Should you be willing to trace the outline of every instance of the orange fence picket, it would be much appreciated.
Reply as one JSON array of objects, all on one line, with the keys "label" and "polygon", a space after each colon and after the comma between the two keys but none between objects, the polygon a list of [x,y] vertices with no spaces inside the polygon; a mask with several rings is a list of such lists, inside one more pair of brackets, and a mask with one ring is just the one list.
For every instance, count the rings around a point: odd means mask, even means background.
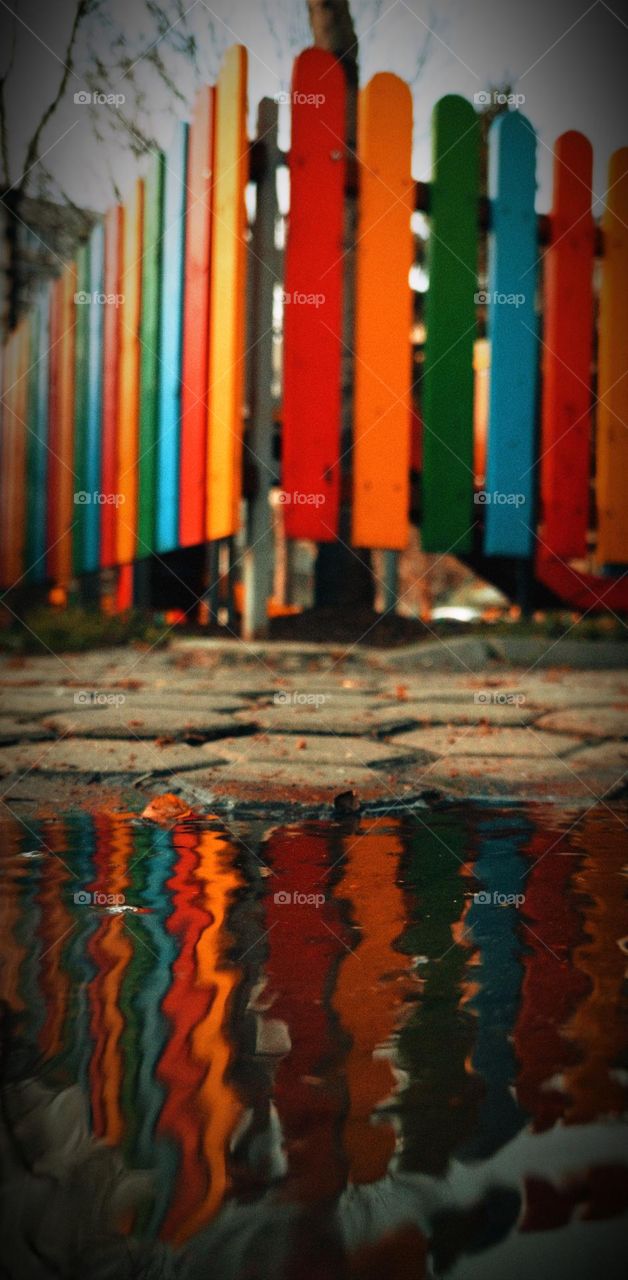
[{"label": "orange fence picket", "polygon": [[412,131],[412,101],[409,86],[392,74],[377,74],[360,93],[358,135],[360,199],[356,267],[355,405],[353,467],[353,544],[360,546],[403,550],[408,540],[411,398],[411,361],[410,336],[413,303],[408,281],[414,255],[410,220],[414,202],[414,186],[411,175]]},{"label": "orange fence picket", "polygon": [[[336,898],[350,897],[353,902],[359,934],[339,970],[332,1002],[344,1032],[350,1040],[345,1066],[348,1100],[343,1135],[343,1145],[351,1184],[372,1183],[385,1177],[395,1150],[396,1135],[389,1115],[377,1112],[395,1091],[395,1079],[392,1064],[386,1053],[398,1025],[400,1004],[404,994],[412,989],[411,961],[394,949],[405,907],[399,881],[399,859],[405,847],[393,828],[397,820],[375,817],[344,841],[343,875],[334,889]],[[396,983],[381,983],[378,974],[395,971]]]},{"label": "orange fence picket", "polygon": [[129,562],[135,558],[137,543],[136,531],[137,523],[139,420],[140,339],[142,267],[143,180],[137,180],[133,194],[125,209],[121,285],[122,301],[120,305],[118,432],[117,436],[116,543],[116,557],[119,563]]},{"label": "orange fence picket", "polygon": [[198,839],[198,863],[199,897],[207,913],[207,924],[199,937],[196,949],[196,983],[199,988],[211,991],[212,996],[208,1009],[191,1031],[191,1045],[194,1056],[202,1071],[202,1077],[195,1099],[197,1119],[197,1146],[203,1155],[208,1176],[205,1195],[176,1234],[180,1241],[201,1230],[214,1215],[222,1203],[230,1180],[227,1158],[230,1139],[242,1114],[242,1103],[228,1074],[234,1050],[229,1037],[228,1011],[242,976],[239,968],[226,958],[225,931],[229,911],[236,893],[244,881],[234,865],[235,850],[228,839],[218,832],[204,831]]},{"label": "orange fence picket", "polygon": [[[94,1046],[89,1072],[90,1098],[95,1135],[110,1144],[120,1144],[124,1134],[124,1117],[121,1097],[125,1066],[123,1046],[125,1022],[121,1006],[121,993],[127,971],[133,959],[135,937],[125,926],[124,916],[120,914],[104,914],[89,941],[88,951],[95,967],[95,973],[89,985],[90,1031]],[[95,887],[107,894],[124,893],[129,884],[129,861],[133,852],[133,834],[124,818],[118,814],[96,816]]]},{"label": "orange fence picket", "polygon": [[206,537],[211,540],[231,536],[239,526],[244,400],[246,237],[245,191],[249,170],[248,147],[246,132],[246,91],[247,53],[241,45],[227,51],[218,82],[214,171],[214,222],[211,259],[211,277],[207,478]]}]

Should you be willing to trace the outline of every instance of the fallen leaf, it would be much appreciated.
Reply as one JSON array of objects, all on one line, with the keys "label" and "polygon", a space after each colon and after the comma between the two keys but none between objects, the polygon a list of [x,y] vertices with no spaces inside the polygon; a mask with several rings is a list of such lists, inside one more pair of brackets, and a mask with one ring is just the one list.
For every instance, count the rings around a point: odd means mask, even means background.
[{"label": "fallen leaf", "polygon": [[141,814],[142,818],[160,825],[167,826],[187,816],[191,816],[193,812],[181,798],[171,793],[166,793],[152,798]]}]

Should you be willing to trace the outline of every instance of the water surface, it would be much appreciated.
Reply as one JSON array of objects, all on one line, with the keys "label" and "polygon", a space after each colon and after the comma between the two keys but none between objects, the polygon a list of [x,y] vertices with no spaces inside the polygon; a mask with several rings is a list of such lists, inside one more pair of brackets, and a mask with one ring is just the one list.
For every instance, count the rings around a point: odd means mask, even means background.
[{"label": "water surface", "polygon": [[403,819],[382,817],[280,826],[187,821],[166,832],[126,815],[69,813],[44,823],[3,822],[1,996],[5,1003],[4,1108],[10,1146],[7,1211],[12,1277],[84,1275],[279,1280],[447,1275],[455,1280],[624,1276],[628,1200],[627,1085],[625,841],[628,812],[601,804],[584,813],[535,808],[459,807]]}]

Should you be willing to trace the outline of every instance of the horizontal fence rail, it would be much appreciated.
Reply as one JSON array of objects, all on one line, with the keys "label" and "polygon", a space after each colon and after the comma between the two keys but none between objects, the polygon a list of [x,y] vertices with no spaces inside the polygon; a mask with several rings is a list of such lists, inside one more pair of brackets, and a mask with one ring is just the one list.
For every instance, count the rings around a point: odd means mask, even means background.
[{"label": "horizontal fence rail", "polygon": [[[190,122],[177,125],[167,152],[155,155],[123,205],[111,209],[2,345],[0,584],[5,592],[19,587],[62,588],[105,570],[118,572],[118,607],[133,600],[133,578],[141,561],[241,538],[247,628],[262,630],[271,583],[272,529],[268,495],[275,489],[285,536],[401,553],[409,541],[411,471],[421,470],[420,528],[423,551],[485,558],[486,574],[500,559],[525,566],[532,578],[578,608],[627,608],[628,517],[623,486],[628,451],[628,148],[614,153],[602,224],[592,218],[592,148],[585,136],[569,130],[555,144],[552,210],[536,214],[537,143],[533,127],[518,110],[498,115],[488,129],[488,190],[482,189],[482,119],[470,102],[451,94],[437,102],[432,116],[432,181],[418,184],[411,175],[413,112],[409,86],[391,73],[378,74],[358,92],[357,150],[346,147],[347,90],[342,66],[328,53],[310,48],[297,57],[292,80],[290,151],[278,148],[276,104],[261,103],[257,140],[246,135],[247,55],[240,45],[228,50],[217,83],[199,90]],[[427,218],[426,294],[410,287],[417,250],[416,212]],[[288,167],[291,205],[283,224],[277,208],[277,172]],[[351,370],[351,431],[346,430],[346,366]],[[353,203],[356,230],[347,235]]]}]

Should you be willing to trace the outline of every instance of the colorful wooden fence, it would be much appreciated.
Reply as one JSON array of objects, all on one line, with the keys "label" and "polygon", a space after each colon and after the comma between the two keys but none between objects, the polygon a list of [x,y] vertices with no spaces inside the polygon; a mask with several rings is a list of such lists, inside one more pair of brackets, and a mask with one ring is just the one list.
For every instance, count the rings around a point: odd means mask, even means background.
[{"label": "colorful wooden fence", "polygon": [[[228,51],[217,85],[200,90],[190,124],[178,124],[168,153],[155,155],[123,205],[111,210],[4,345],[0,447],[3,530],[0,545],[0,585],[69,586],[83,575],[117,567],[126,573],[142,558],[227,539],[239,530],[243,493],[254,508],[277,486],[288,538],[350,539],[354,546],[403,551],[408,539],[412,415],[423,423],[421,541],[425,551],[529,562],[537,579],[579,607],[627,608],[628,515],[622,489],[627,447],[628,149],[613,155],[602,226],[596,228],[592,212],[592,151],[585,137],[570,131],[556,141],[553,210],[542,220],[535,212],[536,140],[532,125],[516,110],[497,117],[489,131],[489,198],[480,190],[480,117],[462,97],[446,96],[433,109],[433,181],[422,188],[411,179],[412,105],[408,86],[392,74],[377,75],[359,93],[357,163],[345,148],[346,87],[341,66],[326,52],[308,49],[295,62],[291,99],[292,142],[288,157],[278,152],[276,111],[260,113],[271,125],[253,147],[246,138],[246,51],[238,46]],[[418,383],[413,382],[412,213],[418,206],[429,213],[428,286],[422,317],[426,334]],[[276,215],[264,164],[288,163],[291,192],[283,272],[280,252],[256,261]],[[277,291],[283,296],[281,461],[273,462],[272,344],[266,339],[277,319]],[[356,195],[355,272],[348,273],[346,201]],[[247,226],[246,184],[258,181],[258,230]],[[247,519],[247,529],[266,528],[264,520]],[[265,271],[273,277],[274,290],[259,282]],[[355,287],[355,306],[347,305],[347,288]],[[257,482],[242,484],[257,466]]]}]

